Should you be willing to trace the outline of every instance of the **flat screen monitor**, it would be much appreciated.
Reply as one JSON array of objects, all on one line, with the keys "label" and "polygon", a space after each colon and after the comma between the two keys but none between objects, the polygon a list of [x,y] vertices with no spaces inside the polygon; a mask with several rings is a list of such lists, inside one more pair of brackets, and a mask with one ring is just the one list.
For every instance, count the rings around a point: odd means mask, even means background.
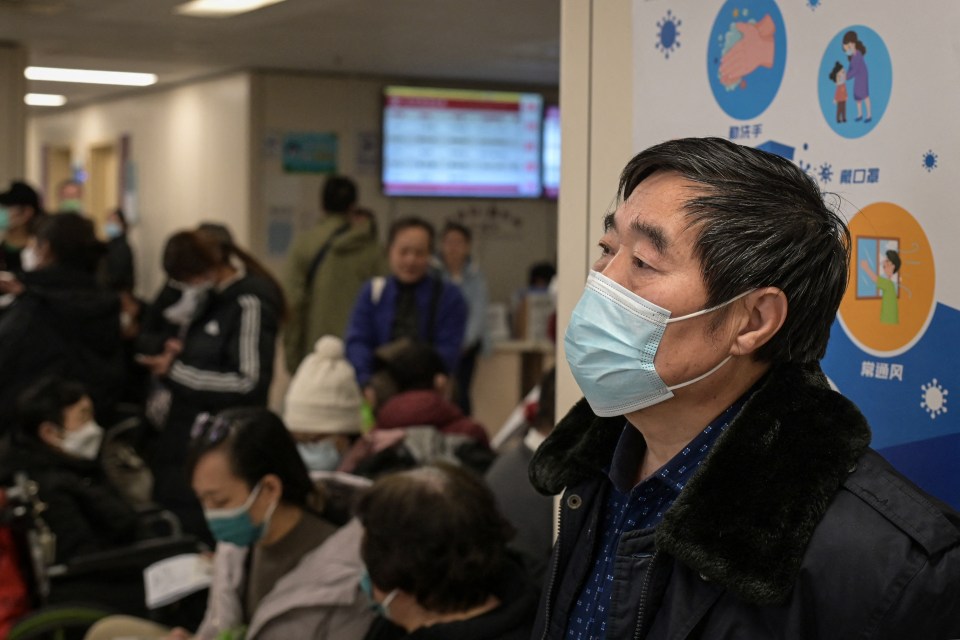
[{"label": "flat screen monitor", "polygon": [[502,198],[535,198],[541,196],[541,141],[542,95],[527,93],[389,86],[384,91],[382,181],[385,195]]},{"label": "flat screen monitor", "polygon": [[560,152],[561,148],[560,111],[558,106],[548,106],[545,111],[543,126],[542,156],[543,178],[543,195],[549,198],[558,198],[560,178]]}]

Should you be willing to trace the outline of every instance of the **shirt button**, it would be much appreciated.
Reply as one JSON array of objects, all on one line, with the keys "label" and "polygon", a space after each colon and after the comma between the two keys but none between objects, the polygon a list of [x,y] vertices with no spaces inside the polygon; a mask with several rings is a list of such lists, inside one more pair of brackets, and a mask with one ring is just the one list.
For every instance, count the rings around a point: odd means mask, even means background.
[{"label": "shirt button", "polygon": [[567,498],[566,502],[568,507],[573,510],[579,509],[582,505],[582,499],[579,495],[575,494],[570,494]]}]

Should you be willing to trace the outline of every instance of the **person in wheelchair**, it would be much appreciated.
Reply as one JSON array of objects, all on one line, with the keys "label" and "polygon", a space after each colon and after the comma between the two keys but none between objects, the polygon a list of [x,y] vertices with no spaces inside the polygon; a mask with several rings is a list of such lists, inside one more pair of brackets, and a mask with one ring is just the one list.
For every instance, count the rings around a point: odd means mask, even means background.
[{"label": "person in wheelchair", "polygon": [[24,390],[18,401],[19,432],[15,436],[5,467],[12,471],[23,471],[37,483],[41,500],[48,506],[42,516],[56,537],[56,563],[66,563],[79,556],[132,544],[137,536],[138,513],[107,480],[98,461],[104,431],[96,422],[91,398],[82,384],[55,376],[43,378]]}]

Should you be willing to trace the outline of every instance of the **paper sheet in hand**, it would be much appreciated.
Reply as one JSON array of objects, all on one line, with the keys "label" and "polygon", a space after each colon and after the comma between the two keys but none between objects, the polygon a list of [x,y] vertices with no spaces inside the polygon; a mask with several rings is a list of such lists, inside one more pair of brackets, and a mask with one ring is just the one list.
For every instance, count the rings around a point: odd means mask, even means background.
[{"label": "paper sheet in hand", "polygon": [[212,581],[212,563],[209,559],[199,554],[182,554],[155,563],[144,569],[144,577],[147,608],[152,610],[164,606],[209,586]]}]

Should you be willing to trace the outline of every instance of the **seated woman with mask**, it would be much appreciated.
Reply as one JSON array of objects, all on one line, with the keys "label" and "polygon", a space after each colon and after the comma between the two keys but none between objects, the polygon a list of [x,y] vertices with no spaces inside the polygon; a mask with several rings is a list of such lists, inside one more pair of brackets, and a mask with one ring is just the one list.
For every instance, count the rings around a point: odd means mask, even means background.
[{"label": "seated woman with mask", "polygon": [[201,415],[195,423],[187,462],[192,484],[217,543],[213,561],[213,581],[203,622],[194,635],[180,627],[168,632],[146,622],[120,618],[103,622],[89,631],[87,638],[125,637],[212,640],[224,638],[251,640],[286,640],[306,637],[318,640],[355,640],[363,637],[373,617],[359,588],[362,566],[359,556],[360,527],[356,520],[338,529],[319,515],[320,502],[293,440],[279,417],[263,408],[230,409],[215,416]]},{"label": "seated woman with mask", "polygon": [[537,605],[539,591],[527,580],[519,562],[507,552],[506,544],[513,530],[497,511],[493,496],[479,478],[467,470],[447,465],[433,465],[381,477],[359,500],[356,511],[364,529],[361,551],[368,573],[361,585],[382,617],[372,625],[366,639],[406,638],[412,640],[528,640]]},{"label": "seated woman with mask", "polygon": [[285,398],[283,418],[309,471],[313,473],[334,471],[338,469],[344,454],[360,436],[362,420],[362,399],[353,368],[345,358],[343,342],[335,336],[323,336],[316,343],[313,351],[301,363],[292,379]]}]

